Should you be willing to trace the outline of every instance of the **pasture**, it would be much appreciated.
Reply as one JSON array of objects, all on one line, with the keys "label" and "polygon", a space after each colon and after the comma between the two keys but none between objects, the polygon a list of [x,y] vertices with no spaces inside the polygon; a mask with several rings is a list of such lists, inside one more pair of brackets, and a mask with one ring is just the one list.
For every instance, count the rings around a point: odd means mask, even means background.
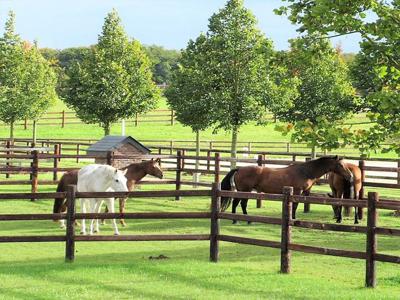
[{"label": "pasture", "polygon": [[[319,299],[323,298],[338,299],[397,299],[400,294],[400,275],[397,265],[386,263],[377,263],[378,285],[376,289],[364,289],[365,260],[360,260],[293,252],[291,275],[279,274],[280,250],[275,249],[221,242],[219,263],[209,263],[209,241],[167,242],[77,242],[74,264],[64,263],[65,242],[0,244],[1,261],[0,270],[0,299],[82,299],[103,298],[120,299],[129,298],[160,299],[164,298],[181,299],[211,298],[254,299],[264,298],[275,299]],[[210,220],[184,220],[128,220],[126,229],[119,226],[121,234],[210,234]],[[365,251],[365,235],[349,233],[330,232],[293,228],[293,242],[315,246]],[[128,199],[126,212],[205,212],[210,210],[210,199],[205,197],[176,200],[172,198],[156,199]],[[163,131],[158,124],[144,123],[137,127],[129,126],[126,133],[138,139],[194,139],[190,130],[178,124],[174,126],[162,125]],[[11,221],[1,223],[0,235],[53,235],[66,233],[51,221]],[[221,220],[222,233],[276,241],[280,241],[280,226],[255,223],[248,226],[245,221],[233,226],[229,220]],[[53,127],[38,127],[38,137],[43,138],[100,138],[103,131],[94,125],[85,125],[85,131],[78,125],[72,125],[65,128]],[[1,200],[0,208],[1,213],[51,213],[53,201],[9,201]],[[240,136],[242,140],[284,140],[271,124],[266,127],[245,126]],[[331,207],[313,205],[311,214],[303,214],[301,205],[298,211],[298,219],[334,223]],[[266,201],[261,209],[256,209],[255,201],[249,201],[249,215],[281,217],[281,203]],[[378,247],[385,254],[400,255],[397,238],[379,236]],[[381,211],[379,217],[380,226],[400,228],[399,219],[392,216],[393,212]],[[383,197],[400,198],[400,190],[367,188],[366,191],[378,191]],[[1,186],[0,190],[11,192],[29,192],[29,186]],[[230,134],[205,132],[204,138],[229,140]],[[173,189],[171,185],[142,185],[141,190]],[[54,192],[55,186],[39,186],[39,192]],[[112,235],[112,229],[109,223],[101,228],[103,234]],[[16,137],[27,137],[30,131],[18,128]],[[327,186],[317,186],[312,191],[327,192]],[[121,127],[117,124],[112,127],[112,134],[119,134]],[[344,224],[353,224],[351,216],[344,219]],[[1,126],[2,137],[6,135],[7,128]],[[27,178],[21,175],[12,175],[12,179]],[[77,166],[71,162],[64,162],[63,166]],[[359,225],[366,225],[365,217]]]}]

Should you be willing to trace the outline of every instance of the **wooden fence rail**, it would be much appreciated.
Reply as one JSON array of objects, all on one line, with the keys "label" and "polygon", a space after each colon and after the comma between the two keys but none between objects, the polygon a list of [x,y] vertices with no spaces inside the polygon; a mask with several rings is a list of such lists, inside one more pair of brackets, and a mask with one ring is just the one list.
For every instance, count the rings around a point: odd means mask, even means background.
[{"label": "wooden fence rail", "polygon": [[[22,199],[46,199],[63,196],[67,196],[68,214],[0,214],[0,221],[67,219],[66,236],[55,235],[49,236],[0,236],[0,243],[23,242],[65,242],[65,260],[72,263],[75,258],[75,243],[81,241],[210,241],[210,261],[217,262],[219,258],[219,242],[221,241],[269,247],[281,249],[281,265],[280,269],[282,273],[290,273],[292,261],[291,256],[291,251],[298,251],[317,254],[362,259],[366,260],[366,275],[365,286],[370,287],[376,287],[376,261],[400,263],[400,257],[392,255],[378,253],[376,238],[377,234],[383,234],[393,236],[400,236],[400,229],[377,227],[377,208],[387,209],[400,208],[400,203],[392,200],[379,200],[378,194],[370,192],[367,200],[360,200],[359,207],[368,207],[368,219],[367,226],[357,226],[330,224],[297,220],[292,220],[292,202],[306,203],[310,202],[325,205],[338,204],[351,207],[355,204],[341,199],[318,197],[293,196],[293,188],[285,187],[282,194],[273,194],[241,193],[221,190],[220,184],[215,182],[210,190],[194,190],[121,192],[81,193],[76,191],[76,186],[69,186],[66,193],[0,193],[0,200]],[[210,219],[210,234],[140,235],[106,236],[75,236],[75,220],[93,218],[156,219],[190,219],[194,218],[203,219]],[[145,197],[197,197],[202,196],[211,197],[211,212],[175,212],[121,213],[76,213],[75,204],[77,198],[120,197],[122,196]],[[366,252],[310,246],[292,243],[292,227],[295,227],[346,232],[354,232],[367,235]],[[282,218],[275,218],[260,216],[236,215],[220,212],[220,196],[244,197],[259,200],[273,200],[282,202]],[[237,220],[244,220],[281,226],[281,242],[220,234],[220,219]]]}]

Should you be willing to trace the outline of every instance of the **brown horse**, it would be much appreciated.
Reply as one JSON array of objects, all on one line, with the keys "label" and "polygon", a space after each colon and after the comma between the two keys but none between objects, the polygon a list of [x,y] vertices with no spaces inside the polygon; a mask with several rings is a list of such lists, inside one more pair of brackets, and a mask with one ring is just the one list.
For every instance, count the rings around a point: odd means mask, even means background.
[{"label": "brown horse", "polygon": [[[127,186],[129,191],[133,191],[136,184],[138,182],[147,175],[151,175],[161,179],[163,178],[163,172],[160,167],[160,159],[151,159],[151,160],[140,162],[142,163],[133,163],[121,169],[123,170],[127,169],[128,171],[125,175],[127,178]],[[78,170],[74,170],[66,173],[62,176],[58,184],[57,188],[57,192],[65,192],[68,185],[77,185],[78,177]],[[65,198],[56,198],[54,204],[53,209],[53,213],[61,213],[66,212],[67,208]],[[127,198],[120,198],[119,201],[120,213],[124,213],[125,205]],[[60,220],[61,227],[65,227],[64,220]],[[123,226],[126,226],[125,222],[122,218],[120,221]],[[108,211],[106,208],[106,212]]]},{"label": "brown horse", "polygon": [[[340,174],[349,180],[352,175],[350,171],[345,165],[342,159],[337,156],[326,156],[318,159],[305,162],[304,163],[294,164],[284,168],[273,168],[254,166],[247,166],[232,170],[225,176],[221,183],[221,190],[231,190],[236,189],[237,191],[250,192],[253,190],[266,193],[281,194],[284,186],[289,186],[293,187],[295,195],[305,194],[309,192],[311,188],[316,182],[318,178],[329,172],[332,172]],[[236,213],[236,207],[241,201],[242,212],[247,215],[247,205],[248,199],[233,199],[232,213]],[[221,197],[221,206],[223,212],[230,206],[231,198],[225,197]],[[293,203],[292,214],[294,220],[298,203]]]},{"label": "brown horse", "polygon": [[[328,182],[332,191],[332,197],[336,198],[351,199],[360,199],[360,193],[362,186],[362,174],[360,168],[356,165],[349,163],[345,163],[346,168],[350,170],[353,176],[350,180],[345,178],[339,174],[331,172],[328,176]],[[333,206],[333,208],[337,224],[342,222],[342,206]],[[355,208],[354,221],[355,224],[359,224],[358,219],[362,218],[361,212],[362,208]]]}]

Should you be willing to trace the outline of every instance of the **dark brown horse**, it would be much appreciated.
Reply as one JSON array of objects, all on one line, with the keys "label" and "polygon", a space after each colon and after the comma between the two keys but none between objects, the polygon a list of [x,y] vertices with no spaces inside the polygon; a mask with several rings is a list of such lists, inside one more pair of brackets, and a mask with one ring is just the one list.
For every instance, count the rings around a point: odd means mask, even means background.
[{"label": "dark brown horse", "polygon": [[[294,164],[284,168],[273,168],[254,166],[247,166],[232,170],[225,176],[221,183],[221,190],[235,190],[245,192],[250,192],[254,190],[258,192],[281,194],[284,186],[289,186],[293,187],[295,195],[307,193],[320,177],[329,172],[332,172],[340,174],[349,180],[352,175],[350,171],[345,165],[342,159],[337,156],[326,156],[318,159],[298,164]],[[241,201],[242,212],[247,215],[247,205],[248,199],[240,199],[234,198],[232,208],[232,213],[236,213],[236,207]],[[230,206],[231,198],[225,197],[221,197],[221,206],[223,212]],[[292,215],[294,220],[298,203],[293,203]]]},{"label": "dark brown horse", "polygon": [[[160,167],[160,159],[151,159],[151,160],[140,162],[142,163],[133,163],[121,169],[123,170],[127,169],[128,171],[125,175],[127,178],[127,186],[129,191],[133,191],[136,184],[138,182],[147,175],[151,175],[161,179],[163,178],[163,172]],[[62,176],[58,184],[57,188],[57,192],[65,192],[68,185],[77,185],[78,177],[78,170],[74,170],[66,173]],[[65,198],[56,198],[54,204],[53,209],[53,213],[61,213],[66,212],[67,208]],[[119,201],[120,213],[124,213],[125,205],[127,198],[120,198]],[[60,220],[61,227],[65,227],[64,220]],[[123,226],[126,226],[125,222],[122,218],[120,221]]]},{"label": "dark brown horse", "polygon": [[[362,186],[362,174],[360,168],[356,165],[349,163],[345,163],[346,168],[350,170],[353,176],[350,180],[345,178],[341,175],[333,172],[329,173],[328,178],[328,182],[332,191],[332,197],[336,198],[351,199],[360,199],[360,193]],[[333,206],[333,208],[337,224],[342,222],[342,206]],[[362,208],[355,208],[354,217],[354,224],[359,224],[358,219],[362,218],[361,212]]]}]

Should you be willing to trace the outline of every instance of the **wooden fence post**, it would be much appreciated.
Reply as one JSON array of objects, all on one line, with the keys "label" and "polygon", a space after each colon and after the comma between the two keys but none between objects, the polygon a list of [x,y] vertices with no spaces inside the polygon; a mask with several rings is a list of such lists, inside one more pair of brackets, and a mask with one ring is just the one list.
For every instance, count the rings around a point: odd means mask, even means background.
[{"label": "wooden fence post", "polygon": [[290,153],[291,149],[290,145],[291,147],[290,142],[288,142],[286,146],[287,146],[286,149],[287,147],[287,152]]},{"label": "wooden fence post", "polygon": [[217,262],[219,257],[219,243],[218,236],[220,232],[220,221],[218,215],[220,211],[220,197],[218,197],[218,194],[221,189],[219,181],[212,184],[212,192],[211,215],[211,219],[210,242],[210,261]]},{"label": "wooden fence post", "polygon": [[[56,157],[54,157],[53,162],[53,169],[54,167],[53,174],[53,181],[57,181],[58,179],[58,171],[57,173],[58,165],[58,158]],[[54,146],[54,154],[55,156],[58,155],[59,151],[59,146],[60,145],[56,144]]]},{"label": "wooden fence post", "polygon": [[171,126],[175,125],[174,124],[174,110],[171,110],[171,114],[170,121]]},{"label": "wooden fence post", "polygon": [[139,126],[138,125],[138,115],[136,112],[135,117],[135,127]]},{"label": "wooden fence post", "polygon": [[[366,161],[363,160],[359,161],[359,167],[361,171],[361,180],[362,184],[361,185],[361,189],[359,193],[359,199],[364,199],[365,191],[364,187],[365,177],[365,162]],[[359,208],[358,209],[358,217],[360,220],[363,219],[363,208],[361,207]]]},{"label": "wooden fence post", "polygon": [[65,262],[73,262],[75,257],[74,255],[75,251],[75,213],[76,191],[76,185],[69,185],[67,188],[67,214],[66,219],[67,223],[66,230],[66,239]]},{"label": "wooden fence post", "polygon": [[76,162],[79,163],[80,147],[80,146],[79,142],[76,146],[76,153],[77,155]]},{"label": "wooden fence post", "polygon": [[[181,188],[181,181],[182,163],[182,152],[183,151],[179,150],[177,152],[177,157],[176,174],[176,191],[179,191]],[[175,196],[175,200],[179,201],[182,198],[179,196]]]},{"label": "wooden fence post", "polygon": [[174,146],[172,139],[170,142],[170,155],[172,155],[173,151],[173,144]]},{"label": "wooden fence post", "polygon": [[[9,140],[7,140],[6,143],[7,152],[6,153],[7,156],[11,154],[12,153],[8,150],[11,148],[11,141]],[[10,166],[10,163],[9,162],[10,158],[8,156],[6,160],[7,161],[6,164],[7,170]],[[5,177],[8,178],[10,178],[10,174],[8,173],[6,173]]]},{"label": "wooden fence post", "polygon": [[[32,171],[31,188],[31,192],[33,193],[37,193],[38,189],[38,171],[39,163],[38,156],[38,152],[39,151],[35,150],[33,151],[32,152],[33,157],[32,164]],[[33,199],[32,197],[31,201],[35,201],[34,197]]]},{"label": "wooden fence post", "polygon": [[211,157],[211,152],[209,149],[207,152],[207,171],[211,170],[210,169]]},{"label": "wooden fence post", "polygon": [[24,123],[24,130],[27,130],[27,119],[25,116]]},{"label": "wooden fence post", "polygon": [[[58,148],[58,155],[61,155],[62,153],[62,143],[59,143]],[[61,161],[61,157],[59,157],[58,159],[59,163]]]},{"label": "wooden fence post", "polygon": [[376,287],[376,264],[375,257],[377,249],[377,243],[376,234],[375,230],[377,225],[377,213],[376,204],[379,200],[378,193],[374,192],[368,192],[368,208],[367,231],[366,254],[366,287]]},{"label": "wooden fence post", "polygon": [[292,219],[292,206],[291,197],[293,194],[293,187],[287,187],[285,186],[283,190],[284,198],[282,202],[282,209],[281,240],[281,265],[280,272],[286,274],[290,273],[291,269],[291,252],[289,248],[291,241],[291,227],[290,223]]},{"label": "wooden fence post", "polygon": [[63,109],[62,114],[62,122],[61,127],[64,128],[65,126],[65,112]]},{"label": "wooden fence post", "polygon": [[219,183],[220,181],[220,153],[215,153],[214,169],[214,173],[215,177],[214,178],[214,182]]},{"label": "wooden fence post", "polygon": [[[303,208],[304,213],[309,213],[310,211],[311,206],[310,203],[304,203],[304,210]],[[311,159],[312,158],[308,157],[307,156],[306,161],[310,161]]]},{"label": "wooden fence post", "polygon": [[[257,165],[260,167],[264,166],[263,165],[262,160],[263,162],[263,155],[259,154],[258,157],[257,161]],[[256,206],[257,208],[261,208],[262,206],[262,201],[261,199],[257,199],[256,202]]]}]

